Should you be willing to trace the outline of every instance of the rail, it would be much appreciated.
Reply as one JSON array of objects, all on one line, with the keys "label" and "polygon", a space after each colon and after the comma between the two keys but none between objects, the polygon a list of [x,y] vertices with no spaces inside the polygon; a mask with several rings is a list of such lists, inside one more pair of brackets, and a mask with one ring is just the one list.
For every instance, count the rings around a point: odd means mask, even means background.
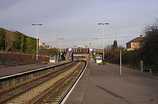
[{"label": "rail", "polygon": [[1,91],[1,90],[5,89],[9,87],[17,85],[17,84],[30,79],[34,77],[36,77],[46,73],[48,73],[52,70],[49,69],[60,67],[67,64],[72,63],[72,61],[71,61],[57,65],[48,66],[43,68],[35,69],[28,71],[19,73],[12,75],[11,75],[0,77],[0,93]]},{"label": "rail", "polygon": [[[42,102],[43,103],[48,103],[46,102],[43,102],[43,100],[46,101],[44,100],[48,98],[45,97],[50,96],[50,94],[52,97],[53,95],[51,95],[53,93],[56,89],[62,87],[60,86],[64,86],[62,84],[66,82],[70,77],[73,77],[71,76],[75,73],[76,69],[77,71],[79,67],[81,67],[80,63],[73,72],[68,75],[68,76],[61,80],[57,83],[55,83],[57,84],[45,92],[43,93],[45,94],[41,94],[41,96],[35,100],[30,103],[33,104],[37,104]],[[58,101],[54,101],[55,102],[61,103],[59,102],[61,101],[56,100]],[[57,91],[57,93],[61,93],[59,92]],[[60,97],[59,99],[61,99]],[[83,70],[82,69],[82,71],[83,71]],[[70,88],[69,87],[69,89],[70,89]],[[63,91],[62,90],[62,92],[63,92]],[[67,92],[66,91],[66,93],[67,93]],[[60,96],[61,96],[61,95],[60,94]],[[64,96],[65,96],[65,95],[64,94]],[[62,97],[62,99],[63,99],[63,98]],[[53,101],[52,101],[52,102],[53,102]]]},{"label": "rail", "polygon": [[[27,100],[26,103],[30,103],[34,104],[35,103],[37,104],[38,102],[39,101],[44,98],[45,95],[47,95],[48,94],[43,94],[47,91],[47,93],[50,93],[51,90],[54,89],[54,88],[59,90],[59,92],[61,88],[67,88],[65,89],[61,89],[63,90],[62,93],[64,92],[66,93],[63,93],[66,95],[59,95],[61,96],[59,100],[57,101],[58,103],[62,96],[63,98],[61,99],[65,99],[64,98],[63,96],[66,96],[68,93],[70,91],[77,81],[76,78],[79,79],[79,76],[81,76],[81,72],[82,74],[86,67],[85,65],[85,61],[77,61],[72,63],[62,68],[57,69],[53,68],[52,70],[54,71],[46,73],[44,73],[46,74],[42,76],[44,77],[38,77],[41,78],[37,80],[37,79],[25,84],[24,84],[20,87],[15,87],[13,90],[5,91],[2,93],[0,93],[0,99],[1,99],[0,103],[12,103],[17,101],[19,102],[21,101],[22,103],[22,99]],[[41,89],[36,91],[36,94],[30,94],[34,96],[35,97],[30,98],[21,97],[21,96],[25,96],[29,94],[26,93],[32,92],[36,89]],[[58,79],[58,78],[62,80],[56,80],[57,82],[53,82],[55,83],[52,85],[53,84],[46,84],[49,83],[50,83],[51,80]],[[48,85],[51,86],[52,86],[52,88],[48,88]],[[35,100],[31,100],[32,98],[35,99],[34,98],[38,100],[37,101]],[[47,86],[46,88],[42,85],[46,85]],[[68,92],[66,92],[64,91],[70,90]],[[42,92],[42,93],[40,96],[39,94]],[[63,74],[61,73],[65,73],[65,75]],[[69,84],[72,83],[73,81],[73,84]],[[58,84],[56,83],[58,82],[59,84]],[[60,83],[64,83],[62,84],[60,84]],[[35,96],[36,96],[38,97],[36,98]],[[72,85],[71,87],[69,86]],[[57,90],[52,90],[55,91]],[[41,88],[42,86],[42,90]],[[29,98],[30,100],[28,100]],[[64,100],[60,100],[62,101]],[[73,68],[75,69],[72,69]],[[54,85],[55,84],[55,87]],[[62,87],[59,87],[60,86]],[[38,93],[38,96],[37,95]]]},{"label": "rail", "polygon": [[64,104],[67,99],[74,88],[82,76],[86,69],[88,65],[88,62],[86,61],[84,68],[75,81],[72,85],[64,95],[58,103],[59,104]]}]

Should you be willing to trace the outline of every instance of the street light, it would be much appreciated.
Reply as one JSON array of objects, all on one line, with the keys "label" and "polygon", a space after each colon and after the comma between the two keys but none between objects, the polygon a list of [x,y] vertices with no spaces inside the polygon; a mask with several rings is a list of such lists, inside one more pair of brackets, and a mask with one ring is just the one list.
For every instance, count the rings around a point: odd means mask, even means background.
[{"label": "street light", "polygon": [[109,23],[98,23],[98,25],[103,25],[103,66],[104,64],[104,25],[109,25]]},{"label": "street light", "polygon": [[95,52],[96,50],[96,40],[99,38],[93,38],[95,42]]},{"label": "street light", "polygon": [[89,50],[91,46],[91,42],[89,42]]},{"label": "street light", "polygon": [[61,60],[61,40],[65,39],[63,38],[58,38],[58,39],[60,42],[60,62]]},{"label": "street light", "polygon": [[39,42],[38,37],[38,26],[41,26],[43,24],[31,24],[36,26],[36,65],[38,65],[38,45],[39,43],[38,40]]}]

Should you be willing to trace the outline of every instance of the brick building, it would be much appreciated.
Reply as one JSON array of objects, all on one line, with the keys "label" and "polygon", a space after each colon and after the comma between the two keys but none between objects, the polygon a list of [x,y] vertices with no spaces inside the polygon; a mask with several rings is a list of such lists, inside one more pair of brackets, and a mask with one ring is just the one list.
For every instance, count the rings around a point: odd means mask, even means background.
[{"label": "brick building", "polygon": [[143,37],[141,34],[140,37],[137,37],[126,43],[126,50],[128,51],[138,49],[142,46],[141,41]]}]

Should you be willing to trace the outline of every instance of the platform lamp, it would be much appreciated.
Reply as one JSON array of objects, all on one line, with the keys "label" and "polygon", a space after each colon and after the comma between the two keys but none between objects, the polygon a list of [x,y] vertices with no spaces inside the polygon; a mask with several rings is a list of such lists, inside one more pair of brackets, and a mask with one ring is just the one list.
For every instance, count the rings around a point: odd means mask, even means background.
[{"label": "platform lamp", "polygon": [[58,39],[60,42],[60,62],[61,60],[61,40],[65,39],[63,38],[58,38]]},{"label": "platform lamp", "polygon": [[98,23],[98,25],[102,25],[103,27],[103,66],[104,64],[104,25],[109,25],[109,23]]},{"label": "platform lamp", "polygon": [[95,42],[95,48],[94,46],[95,49],[95,53],[96,51],[96,40],[99,38],[93,38],[93,39]]},{"label": "platform lamp", "polygon": [[36,26],[36,65],[38,65],[38,47],[39,43],[38,34],[38,26],[41,26],[43,24],[31,24]]}]

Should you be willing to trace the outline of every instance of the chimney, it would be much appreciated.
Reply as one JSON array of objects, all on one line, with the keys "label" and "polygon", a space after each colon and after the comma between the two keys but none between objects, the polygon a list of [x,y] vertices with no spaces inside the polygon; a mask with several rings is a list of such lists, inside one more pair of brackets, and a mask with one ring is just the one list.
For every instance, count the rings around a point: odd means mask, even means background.
[{"label": "chimney", "polygon": [[144,35],[140,35],[140,38],[144,37],[142,36]]}]

